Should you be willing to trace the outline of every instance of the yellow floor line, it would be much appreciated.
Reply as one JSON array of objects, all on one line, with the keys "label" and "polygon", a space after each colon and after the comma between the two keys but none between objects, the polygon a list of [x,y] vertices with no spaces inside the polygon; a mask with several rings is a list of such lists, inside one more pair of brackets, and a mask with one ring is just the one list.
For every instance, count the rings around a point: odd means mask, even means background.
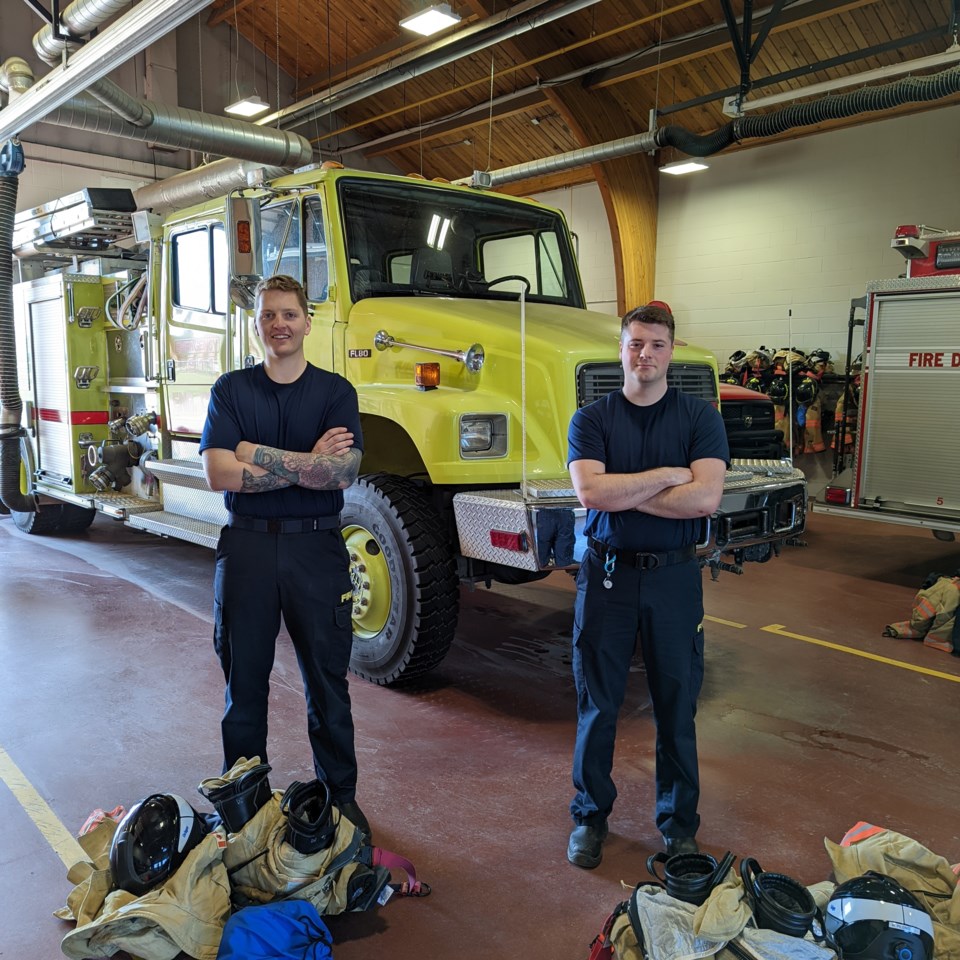
[{"label": "yellow floor line", "polygon": [[946,673],[896,660],[846,646],[837,644],[816,638],[787,631],[783,625],[773,624],[759,629],[766,632],[799,640],[835,650],[922,674],[954,682],[960,683],[960,676]]},{"label": "yellow floor line", "polygon": [[705,614],[704,620],[724,625],[741,629],[745,629],[747,625],[742,623],[706,615]]},{"label": "yellow floor line", "polygon": [[56,853],[68,868],[79,860],[87,859],[87,855],[74,837],[64,826],[4,749],[0,746],[0,777]]}]

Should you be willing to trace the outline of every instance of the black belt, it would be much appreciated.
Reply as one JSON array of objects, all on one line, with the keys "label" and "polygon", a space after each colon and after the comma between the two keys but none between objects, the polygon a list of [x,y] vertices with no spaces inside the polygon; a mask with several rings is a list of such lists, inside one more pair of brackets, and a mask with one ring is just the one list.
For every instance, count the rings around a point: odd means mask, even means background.
[{"label": "black belt", "polygon": [[249,531],[276,534],[297,534],[340,528],[340,515],[313,518],[277,519],[267,519],[238,516],[231,514],[228,521],[228,526]]},{"label": "black belt", "polygon": [[605,559],[608,554],[615,556],[616,562],[644,570],[651,570],[663,566],[673,565],[693,559],[696,555],[696,549],[694,545],[663,553],[636,552],[613,547],[591,537],[589,543],[591,549],[601,559]]}]

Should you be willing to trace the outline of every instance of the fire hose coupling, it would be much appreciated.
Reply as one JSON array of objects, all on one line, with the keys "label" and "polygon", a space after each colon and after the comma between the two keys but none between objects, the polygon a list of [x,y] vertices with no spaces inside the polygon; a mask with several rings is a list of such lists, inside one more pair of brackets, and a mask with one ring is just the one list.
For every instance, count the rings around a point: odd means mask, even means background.
[{"label": "fire hose coupling", "polygon": [[18,177],[25,167],[25,156],[18,138],[10,139],[0,147],[0,177]]}]

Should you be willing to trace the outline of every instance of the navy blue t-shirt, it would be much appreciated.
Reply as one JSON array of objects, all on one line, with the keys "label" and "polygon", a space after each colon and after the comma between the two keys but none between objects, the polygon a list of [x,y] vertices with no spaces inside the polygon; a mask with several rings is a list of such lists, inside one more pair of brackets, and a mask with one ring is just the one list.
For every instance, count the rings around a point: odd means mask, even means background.
[{"label": "navy blue t-shirt", "polygon": [[[729,462],[729,449],[721,415],[711,404],[670,387],[659,401],[647,407],[633,404],[618,390],[577,411],[571,420],[568,436],[569,451],[568,462],[584,459],[602,462],[608,474],[638,473],[659,467],[689,466],[693,461],[712,458]],[[586,535],[623,550],[663,552],[695,544],[699,538],[702,522],[701,518],[679,519],[657,517],[634,510],[611,512],[590,509],[587,514]]]},{"label": "navy blue t-shirt", "polygon": [[[209,448],[220,448],[233,451],[242,440],[292,452],[309,452],[320,437],[330,428],[341,426],[354,433],[354,448],[362,450],[362,438],[356,389],[345,378],[308,364],[304,373],[292,384],[275,383],[260,365],[223,374],[213,386],[200,445],[201,452]],[[320,491],[295,485],[278,490],[261,493],[224,492],[227,510],[237,515],[268,519],[336,516],[343,507],[343,495],[341,490]]]}]

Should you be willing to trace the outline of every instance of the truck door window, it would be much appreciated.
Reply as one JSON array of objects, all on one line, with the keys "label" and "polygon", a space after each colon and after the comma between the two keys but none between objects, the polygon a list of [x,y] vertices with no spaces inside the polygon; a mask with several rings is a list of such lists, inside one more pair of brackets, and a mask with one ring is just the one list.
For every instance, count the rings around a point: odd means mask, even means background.
[{"label": "truck door window", "polygon": [[304,202],[304,223],[306,278],[305,288],[308,300],[315,302],[327,301],[328,294],[328,259],[323,214],[319,197],[313,195]]},{"label": "truck door window", "polygon": [[226,279],[227,272],[225,235],[222,225],[217,224],[183,232],[173,237],[173,292],[174,305],[185,309],[208,313],[225,313],[227,300]]},{"label": "truck door window", "polygon": [[301,236],[298,204],[294,201],[287,201],[265,208],[261,213],[263,261],[265,276],[284,274],[291,276],[302,283],[303,279],[301,248]]}]

